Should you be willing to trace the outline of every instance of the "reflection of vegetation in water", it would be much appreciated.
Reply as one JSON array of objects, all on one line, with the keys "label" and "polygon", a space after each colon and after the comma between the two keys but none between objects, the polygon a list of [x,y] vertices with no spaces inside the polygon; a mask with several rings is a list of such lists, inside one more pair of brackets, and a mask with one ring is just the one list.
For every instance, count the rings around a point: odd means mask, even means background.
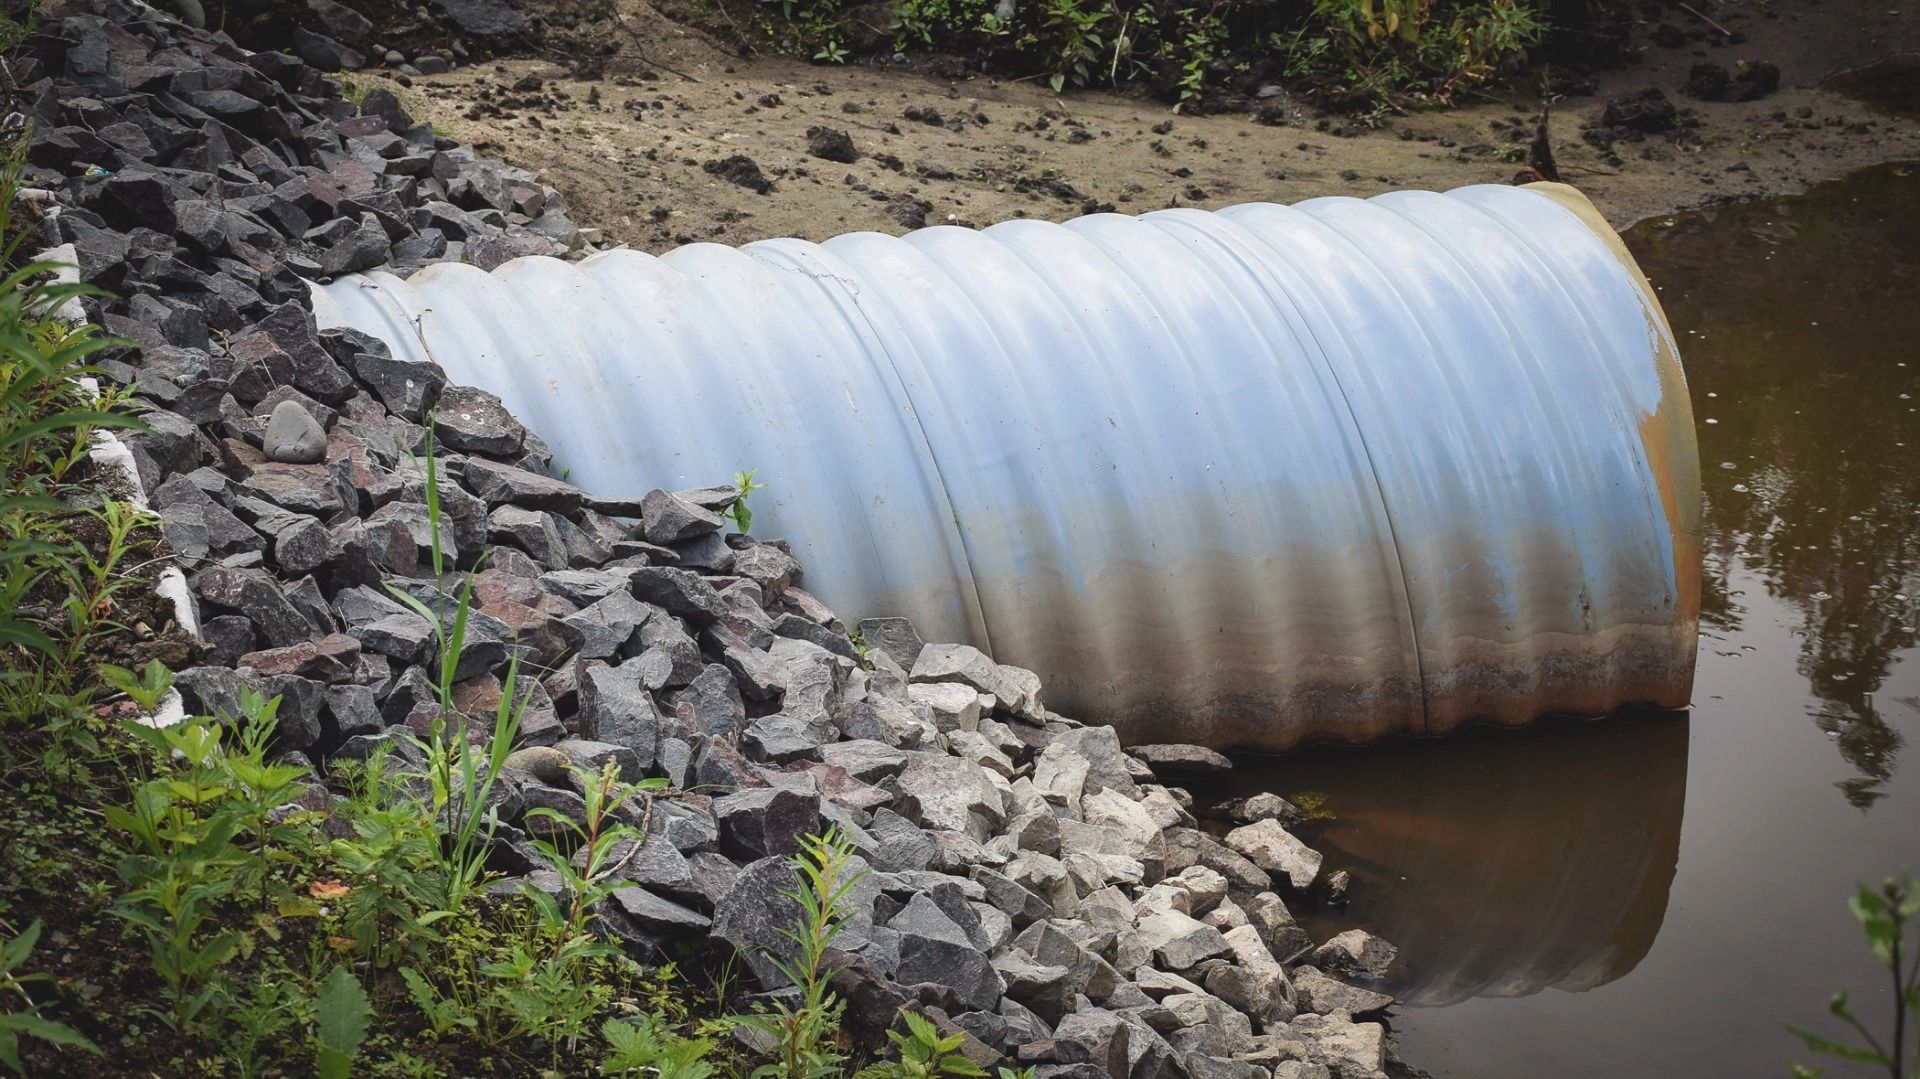
[{"label": "reflection of vegetation in water", "polygon": [[1710,627],[1737,628],[1742,613],[1728,576],[1742,567],[1758,572],[1770,593],[1792,602],[1803,612],[1800,670],[1820,703],[1811,716],[1859,775],[1839,784],[1849,802],[1865,810],[1881,796],[1903,741],[1872,700],[1899,654],[1918,641],[1915,598],[1920,592],[1920,421],[1920,358],[1907,361],[1920,330],[1920,180],[1911,166],[1889,166],[1817,189],[1802,197],[1706,212],[1662,227],[1635,229],[1631,242],[1672,317],[1690,375],[1700,427],[1708,538],[1703,618]]},{"label": "reflection of vegetation in water", "polygon": [[1884,722],[1870,697],[1862,697],[1856,705],[1848,706],[1834,702],[1814,714],[1815,725],[1835,739],[1841,755],[1862,774],[1837,783],[1851,805],[1864,810],[1869,808],[1884,795],[1883,784],[1892,777],[1894,761],[1903,742],[1902,735]]}]

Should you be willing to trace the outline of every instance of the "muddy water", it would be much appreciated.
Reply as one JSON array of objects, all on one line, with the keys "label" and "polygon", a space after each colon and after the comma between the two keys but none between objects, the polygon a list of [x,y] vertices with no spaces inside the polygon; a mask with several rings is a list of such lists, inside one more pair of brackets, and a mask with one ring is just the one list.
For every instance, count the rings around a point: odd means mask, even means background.
[{"label": "muddy water", "polygon": [[1401,945],[1406,961],[1395,1024],[1408,1059],[1444,1077],[1784,1076],[1789,1058],[1806,1056],[1781,1021],[1819,1025],[1829,992],[1850,985],[1862,1014],[1883,1017],[1887,994],[1844,903],[1852,884],[1920,861],[1920,388],[1920,168],[1887,166],[1794,198],[1648,222],[1628,236],[1679,334],[1700,425],[1709,529],[1706,616],[1693,711],[1302,755],[1241,768],[1237,786],[1324,793],[1334,818],[1308,829],[1331,863],[1354,871],[1353,906],[1328,925],[1359,922]]}]

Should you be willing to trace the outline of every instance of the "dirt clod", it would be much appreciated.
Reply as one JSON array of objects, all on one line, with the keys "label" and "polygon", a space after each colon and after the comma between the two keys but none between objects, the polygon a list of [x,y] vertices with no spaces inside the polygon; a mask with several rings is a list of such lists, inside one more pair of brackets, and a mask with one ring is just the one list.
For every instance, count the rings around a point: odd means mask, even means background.
[{"label": "dirt clod", "polygon": [[808,151],[811,156],[834,162],[851,164],[858,160],[860,154],[848,132],[844,130],[816,125],[807,129]]},{"label": "dirt clod", "polygon": [[756,162],[745,154],[734,154],[722,159],[707,160],[701,167],[708,173],[762,195],[768,195],[773,189],[773,182],[764,175]]}]

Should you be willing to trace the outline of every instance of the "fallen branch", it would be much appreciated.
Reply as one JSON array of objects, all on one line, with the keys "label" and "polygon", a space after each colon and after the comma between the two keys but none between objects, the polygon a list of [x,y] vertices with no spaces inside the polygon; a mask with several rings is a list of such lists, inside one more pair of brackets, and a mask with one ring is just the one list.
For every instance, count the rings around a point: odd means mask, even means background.
[{"label": "fallen branch", "polygon": [[1685,2],[1681,2],[1677,5],[1726,37],[1731,38],[1733,33],[1717,22]]}]

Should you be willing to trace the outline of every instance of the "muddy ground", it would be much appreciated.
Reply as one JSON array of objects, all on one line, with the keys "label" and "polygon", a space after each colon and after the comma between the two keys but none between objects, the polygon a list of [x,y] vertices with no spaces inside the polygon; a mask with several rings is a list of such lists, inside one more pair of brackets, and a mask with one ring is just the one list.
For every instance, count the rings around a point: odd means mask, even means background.
[{"label": "muddy ground", "polygon": [[[817,239],[857,228],[897,233],[922,224],[990,223],[1016,216],[1063,219],[1098,208],[1134,213],[1177,204],[1200,207],[1513,180],[1534,136],[1538,97],[1518,93],[1487,97],[1458,108],[1396,116],[1370,130],[1280,95],[1256,118],[1250,114],[1179,115],[1157,101],[1097,92],[1052,93],[1038,83],[936,77],[937,61],[834,67],[739,53],[637,0],[620,0],[622,53],[595,79],[570,76],[568,57],[485,62],[413,81],[401,94],[418,115],[515,163],[535,169],[567,195],[577,224],[603,229],[607,241],[652,251],[702,239],[733,243],[786,235]],[[1871,163],[1920,159],[1920,119],[1883,112],[1820,85],[1840,73],[1890,56],[1920,53],[1920,18],[1900,12],[1897,0],[1814,3],[1804,0],[1697,2],[1691,7],[1641,4],[1640,60],[1623,69],[1586,76],[1595,92],[1561,99],[1552,109],[1552,147],[1563,178],[1584,188],[1617,227],[1710,202],[1790,193]],[[1736,72],[1745,60],[1777,64],[1781,88],[1755,101],[1697,101],[1682,92],[1694,65],[1711,61]],[[1658,87],[1679,111],[1670,127],[1652,132],[1618,128],[1583,139],[1582,127],[1601,121],[1608,100]]]}]

